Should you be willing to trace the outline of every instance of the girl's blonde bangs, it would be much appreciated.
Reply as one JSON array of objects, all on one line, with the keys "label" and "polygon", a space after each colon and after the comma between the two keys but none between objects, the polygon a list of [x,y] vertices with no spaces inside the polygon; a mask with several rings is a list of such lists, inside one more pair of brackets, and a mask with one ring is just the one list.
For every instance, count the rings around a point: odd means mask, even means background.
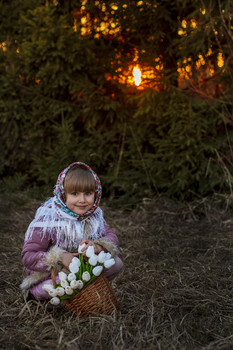
[{"label": "girl's blonde bangs", "polygon": [[78,167],[71,168],[68,172],[65,178],[64,185],[65,193],[82,192],[95,192],[95,180],[91,172],[86,167],[80,166],[76,166]]}]

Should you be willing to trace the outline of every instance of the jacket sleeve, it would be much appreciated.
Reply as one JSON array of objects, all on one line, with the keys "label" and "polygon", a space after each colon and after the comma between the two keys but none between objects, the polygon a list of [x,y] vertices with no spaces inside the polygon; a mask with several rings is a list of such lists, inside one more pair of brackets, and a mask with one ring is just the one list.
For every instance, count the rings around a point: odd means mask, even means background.
[{"label": "jacket sleeve", "polygon": [[103,247],[103,249],[111,253],[112,257],[114,257],[118,255],[119,253],[119,241],[117,236],[114,231],[113,232],[105,221],[104,224],[105,233],[101,238],[94,240],[94,243],[96,243]]},{"label": "jacket sleeve", "polygon": [[52,267],[58,266],[62,260],[62,255],[66,251],[56,246],[55,247],[55,242],[51,241],[51,240],[47,234],[43,236],[42,235],[39,228],[35,228],[33,233],[30,239],[25,242],[23,247],[21,256],[23,265],[29,270],[34,271],[38,271],[43,272],[50,271]]}]

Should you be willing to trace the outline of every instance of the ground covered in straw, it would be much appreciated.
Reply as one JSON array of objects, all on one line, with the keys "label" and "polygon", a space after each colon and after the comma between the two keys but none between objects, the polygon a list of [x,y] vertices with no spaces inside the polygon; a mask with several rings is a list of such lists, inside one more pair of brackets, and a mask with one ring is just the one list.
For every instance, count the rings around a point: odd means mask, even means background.
[{"label": "ground covered in straw", "polygon": [[233,234],[233,214],[225,200],[201,199],[195,203],[183,204],[161,198],[146,201],[136,210],[110,209],[105,203],[105,217],[112,228],[118,233],[125,261],[125,270],[112,284],[120,306],[120,311],[110,316],[90,317],[86,319],[76,319],[62,309],[53,307],[46,303],[26,302],[18,287],[24,274],[20,259],[20,255],[25,231],[40,202],[23,193],[8,196],[1,194],[0,201],[1,256],[0,263],[0,297],[1,301],[0,316],[0,349],[56,349],[83,350],[92,349],[107,350],[176,349],[210,349],[233,349],[233,285],[232,281],[233,261],[232,256]]}]

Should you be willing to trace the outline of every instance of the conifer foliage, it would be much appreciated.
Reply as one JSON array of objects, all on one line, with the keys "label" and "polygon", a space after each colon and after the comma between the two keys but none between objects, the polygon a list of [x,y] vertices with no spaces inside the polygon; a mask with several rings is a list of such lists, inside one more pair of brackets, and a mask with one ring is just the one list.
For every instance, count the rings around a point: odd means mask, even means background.
[{"label": "conifer foliage", "polygon": [[[223,0],[212,6],[210,1],[169,0],[153,1],[72,1],[12,0],[0,2],[0,123],[1,153],[0,174],[3,187],[21,188],[36,185],[53,185],[59,171],[72,162],[78,160],[88,163],[98,172],[104,183],[105,195],[128,202],[162,193],[179,198],[189,198],[193,195],[231,189],[232,160],[231,155],[232,127],[232,103],[230,98],[232,89],[232,54],[233,40],[231,28],[233,5]],[[127,81],[134,65],[139,65],[145,74],[139,87]]]}]

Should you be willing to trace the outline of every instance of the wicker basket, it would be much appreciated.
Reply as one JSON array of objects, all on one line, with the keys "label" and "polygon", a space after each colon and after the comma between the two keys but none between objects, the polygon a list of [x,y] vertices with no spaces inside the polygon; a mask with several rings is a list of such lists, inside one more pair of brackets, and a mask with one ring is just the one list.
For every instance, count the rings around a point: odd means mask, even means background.
[{"label": "wicker basket", "polygon": [[102,314],[109,315],[114,311],[118,309],[118,305],[116,297],[113,290],[104,273],[102,273],[96,280],[87,287],[73,297],[64,301],[63,305],[65,308],[76,316],[80,316],[82,317],[98,315]]}]

